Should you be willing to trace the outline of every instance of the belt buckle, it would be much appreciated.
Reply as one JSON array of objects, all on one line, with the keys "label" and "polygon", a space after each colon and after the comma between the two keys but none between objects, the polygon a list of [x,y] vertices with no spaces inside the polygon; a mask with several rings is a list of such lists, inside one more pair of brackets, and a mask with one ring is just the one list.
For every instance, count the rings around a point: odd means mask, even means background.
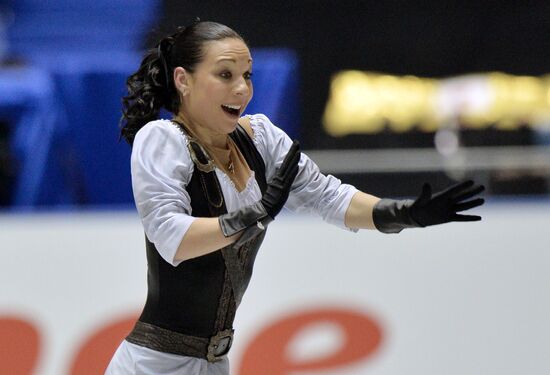
[{"label": "belt buckle", "polygon": [[215,362],[220,361],[222,357],[228,353],[231,347],[233,339],[234,329],[228,329],[219,332],[215,335],[211,337],[209,342],[207,354],[207,358],[208,362]]}]

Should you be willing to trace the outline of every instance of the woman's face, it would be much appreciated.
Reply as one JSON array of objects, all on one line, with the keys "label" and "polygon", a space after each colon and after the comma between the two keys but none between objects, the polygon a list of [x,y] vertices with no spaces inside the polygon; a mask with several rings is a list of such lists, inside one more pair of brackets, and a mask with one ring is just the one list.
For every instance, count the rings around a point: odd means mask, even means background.
[{"label": "woman's face", "polygon": [[207,42],[204,46],[204,58],[195,68],[194,72],[185,72],[185,85],[178,88],[183,95],[182,106],[180,110],[182,117],[193,124],[201,127],[213,135],[222,134],[227,134],[235,130],[237,122],[253,95],[253,88],[251,79],[252,67],[252,60],[249,49],[242,40],[235,38],[228,38],[217,41]]}]

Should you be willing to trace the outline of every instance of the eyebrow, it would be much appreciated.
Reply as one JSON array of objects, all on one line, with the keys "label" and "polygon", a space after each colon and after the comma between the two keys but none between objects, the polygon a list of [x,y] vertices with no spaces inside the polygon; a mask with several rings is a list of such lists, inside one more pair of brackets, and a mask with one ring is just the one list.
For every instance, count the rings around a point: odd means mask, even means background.
[{"label": "eyebrow", "polygon": [[[235,63],[238,62],[233,58],[222,58],[218,60],[217,63],[227,60],[227,61],[231,61]],[[250,59],[249,58],[248,62],[252,62],[254,60]]]}]

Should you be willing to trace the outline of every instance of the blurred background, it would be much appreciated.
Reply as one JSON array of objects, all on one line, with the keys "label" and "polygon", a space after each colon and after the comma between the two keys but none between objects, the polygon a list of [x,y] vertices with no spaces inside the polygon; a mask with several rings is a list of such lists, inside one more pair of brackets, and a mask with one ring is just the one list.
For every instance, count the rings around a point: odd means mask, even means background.
[{"label": "blurred background", "polygon": [[481,223],[452,225],[390,236],[369,232],[349,234],[308,217],[284,216],[260,255],[253,282],[236,320],[239,337],[231,354],[234,374],[491,374],[548,374],[550,264],[544,232],[550,222],[550,3],[541,1],[468,3],[384,1],[286,1],[30,0],[0,0],[0,282],[0,374],[100,374],[145,301],[145,261],[141,227],[133,204],[129,165],[130,147],[118,138],[125,79],[138,68],[143,52],[176,26],[191,23],[196,17],[224,23],[241,33],[253,50],[255,95],[246,112],[266,114],[292,137],[300,140],[306,152],[321,169],[372,194],[388,197],[413,197],[427,181],[438,190],[457,180],[471,178],[485,185],[487,204],[478,210],[485,220]]}]

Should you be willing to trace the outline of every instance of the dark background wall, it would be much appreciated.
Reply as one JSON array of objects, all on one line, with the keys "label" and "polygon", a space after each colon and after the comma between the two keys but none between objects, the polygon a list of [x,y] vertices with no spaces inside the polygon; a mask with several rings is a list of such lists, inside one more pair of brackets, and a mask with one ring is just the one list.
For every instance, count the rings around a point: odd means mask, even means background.
[{"label": "dark background wall", "polygon": [[550,1],[495,2],[458,2],[436,1],[421,2],[403,1],[310,1],[229,1],[225,2],[197,0],[183,1],[166,0],[164,17],[157,32],[166,32],[176,25],[189,23],[197,16],[204,20],[212,20],[227,24],[242,33],[252,47],[287,46],[297,50],[301,60],[302,140],[306,147],[313,148],[352,146],[358,142],[358,136],[352,142],[345,138],[335,139],[324,134],[319,122],[327,99],[330,77],[333,72],[344,69],[358,69],[398,74],[411,74],[429,77],[443,77],[465,73],[497,70],[513,74],[539,75],[550,72]]}]

